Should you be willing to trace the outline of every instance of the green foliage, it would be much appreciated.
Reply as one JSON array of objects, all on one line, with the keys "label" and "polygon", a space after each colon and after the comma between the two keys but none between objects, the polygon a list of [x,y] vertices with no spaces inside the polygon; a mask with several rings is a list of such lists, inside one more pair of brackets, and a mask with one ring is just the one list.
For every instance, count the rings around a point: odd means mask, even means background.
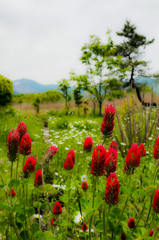
[{"label": "green foliage", "polygon": [[1,75],[0,76],[0,106],[4,106],[9,103],[11,102],[13,95],[13,85],[12,81],[6,78]]},{"label": "green foliage", "polygon": [[60,102],[62,99],[63,98],[62,93],[56,90],[49,90],[49,91],[41,93],[24,94],[17,94],[13,96],[13,100],[12,101],[16,103],[22,103],[26,102],[31,103],[35,101],[36,101],[37,97],[39,98],[40,102],[41,103],[45,103],[54,102],[52,103]]},{"label": "green foliage", "polygon": [[39,96],[37,96],[33,103],[33,105],[36,109],[36,112],[39,113],[40,100]]},{"label": "green foliage", "polygon": [[87,91],[92,95],[92,99],[96,99],[98,103],[99,107],[99,115],[101,115],[102,104],[106,96],[107,90],[109,89],[108,86],[108,82],[105,76],[106,72],[106,69],[112,69],[113,58],[115,50],[114,51],[113,45],[114,47],[113,42],[110,36],[109,36],[107,44],[102,44],[99,38],[94,35],[90,37],[90,42],[82,47],[82,55],[80,59],[87,67],[87,73],[88,77],[87,86]]},{"label": "green foliage", "polygon": [[59,83],[59,85],[58,85],[60,90],[62,91],[64,99],[65,99],[65,108],[67,112],[69,108],[68,104],[71,100],[71,94],[69,92],[70,84],[69,80],[63,79],[57,83]]},{"label": "green foliage", "polygon": [[120,31],[122,32],[117,32],[117,35],[123,37],[124,39],[124,41],[120,44],[115,46],[116,48],[116,53],[114,54],[122,56],[122,60],[120,64],[119,65],[119,69],[121,70],[125,68],[127,68],[129,74],[130,71],[131,75],[130,78],[132,79],[134,75],[139,75],[144,74],[144,69],[143,67],[147,66],[147,64],[148,62],[140,60],[141,52],[142,47],[143,49],[148,45],[154,42],[154,39],[147,41],[146,37],[142,35],[139,35],[136,31],[136,26],[135,26],[128,21],[126,21],[122,30]]}]

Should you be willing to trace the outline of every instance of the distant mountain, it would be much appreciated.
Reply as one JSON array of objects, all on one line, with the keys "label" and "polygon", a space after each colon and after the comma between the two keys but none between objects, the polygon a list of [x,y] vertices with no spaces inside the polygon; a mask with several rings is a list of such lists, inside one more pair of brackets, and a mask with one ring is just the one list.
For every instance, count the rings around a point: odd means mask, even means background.
[{"label": "distant mountain", "polygon": [[[13,81],[13,84],[14,94],[24,93],[41,93],[49,90],[53,90],[57,89],[58,85],[56,84],[52,84],[44,85],[32,80],[23,78],[24,79],[18,79],[20,80]],[[147,77],[138,76],[140,77],[136,77],[135,80],[136,83],[145,83],[149,86],[150,86],[151,88],[153,83],[153,88],[155,92],[159,95],[159,84],[156,84],[155,80]],[[75,88],[70,88],[70,92],[71,91]]]},{"label": "distant mountain", "polygon": [[32,80],[23,78],[24,79],[18,79],[20,80],[13,81],[13,84],[14,94],[25,93],[23,94],[36,93],[40,93],[45,92],[49,90],[53,90],[57,88],[59,86],[56,84],[50,84],[44,85]]}]

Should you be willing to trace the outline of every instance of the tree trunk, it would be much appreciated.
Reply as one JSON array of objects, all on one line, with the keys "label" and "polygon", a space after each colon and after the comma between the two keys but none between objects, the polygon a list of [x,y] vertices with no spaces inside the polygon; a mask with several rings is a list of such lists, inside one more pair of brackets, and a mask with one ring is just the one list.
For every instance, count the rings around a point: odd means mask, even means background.
[{"label": "tree trunk", "polygon": [[99,106],[99,116],[102,116],[102,111],[101,113],[102,109],[102,101],[100,101],[98,102]]},{"label": "tree trunk", "polygon": [[95,117],[96,105],[96,104],[94,100],[93,102],[93,114]]}]

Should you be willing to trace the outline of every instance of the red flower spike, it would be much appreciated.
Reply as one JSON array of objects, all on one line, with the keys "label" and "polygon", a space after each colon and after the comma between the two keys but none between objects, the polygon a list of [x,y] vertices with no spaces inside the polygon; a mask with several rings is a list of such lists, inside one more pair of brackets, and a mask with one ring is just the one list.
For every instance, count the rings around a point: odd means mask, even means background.
[{"label": "red flower spike", "polygon": [[149,236],[153,236],[154,230],[152,228],[149,234]]},{"label": "red flower spike", "polygon": [[20,122],[17,127],[17,129],[20,139],[20,141],[23,136],[27,131],[27,127],[25,123],[24,122]]},{"label": "red flower spike", "polygon": [[155,159],[159,159],[159,137],[158,135],[156,142],[155,143],[153,156]]},{"label": "red flower spike", "polygon": [[54,226],[55,226],[57,225],[53,223],[57,220],[53,217],[51,221],[51,225]]},{"label": "red flower spike", "polygon": [[69,154],[68,154],[66,159],[64,163],[64,169],[69,170],[73,169],[74,165],[72,160],[72,156]]},{"label": "red flower spike", "polygon": [[126,240],[126,238],[127,238],[125,233],[124,230],[121,234],[121,240]]},{"label": "red flower spike", "polygon": [[51,145],[53,146],[50,146],[46,153],[46,155],[47,153],[50,160],[57,152],[58,150],[58,147],[55,145]]},{"label": "red flower spike", "polygon": [[8,151],[7,155],[10,161],[13,162],[17,159],[18,155],[18,151],[19,139],[19,135],[17,131],[13,129],[12,128],[9,132],[8,137]]},{"label": "red flower spike", "polygon": [[138,146],[137,143],[133,143],[130,149],[128,150],[125,163],[124,169],[123,171],[127,174],[133,173],[135,168],[139,166],[140,166],[140,151]]},{"label": "red flower spike", "polygon": [[34,156],[29,156],[26,161],[24,165],[24,172],[28,172],[26,173],[30,172],[34,172],[35,171],[36,161],[36,156],[32,155]]},{"label": "red flower spike", "polygon": [[31,153],[31,139],[28,133],[25,133],[22,138],[20,144],[20,148],[19,152],[23,155],[30,155]]},{"label": "red flower spike", "polygon": [[139,147],[141,157],[147,156],[146,155],[146,151],[143,143],[141,143]]},{"label": "red flower spike", "polygon": [[98,145],[96,149],[94,149],[92,156],[91,165],[90,174],[93,174],[95,176],[100,176],[104,175],[105,171],[104,173],[105,161],[107,156],[107,152],[105,148],[104,149],[103,145]]},{"label": "red flower spike", "polygon": [[116,205],[119,201],[119,182],[117,177],[115,173],[110,173],[110,175],[107,180],[106,186],[105,197],[103,200],[105,200],[106,203],[110,205],[113,204],[111,205]]},{"label": "red flower spike", "polygon": [[115,172],[117,167],[117,151],[113,148],[109,148],[108,153],[108,155],[105,162],[105,171],[106,171],[108,175],[112,172]]},{"label": "red flower spike", "polygon": [[101,127],[101,132],[104,136],[105,135],[106,138],[110,138],[112,136],[112,132],[114,127],[115,122],[114,119],[116,110],[115,109],[112,105],[108,106],[107,104],[107,107],[105,109],[105,113],[103,119],[103,121]]},{"label": "red flower spike", "polygon": [[53,209],[53,213],[54,215],[58,215],[62,214],[62,208],[59,202],[56,202]]},{"label": "red flower spike", "polygon": [[113,140],[110,144],[110,148],[114,148],[117,152],[118,148],[117,143],[114,141]]},{"label": "red flower spike", "polygon": [[68,152],[67,156],[69,155],[73,156],[72,157],[73,164],[75,164],[75,153],[73,149],[72,149]]},{"label": "red flower spike", "polygon": [[41,170],[37,170],[36,173],[34,181],[34,186],[37,187],[41,185],[43,185],[42,180],[42,170],[40,169]]},{"label": "red flower spike", "polygon": [[88,188],[88,185],[86,181],[83,181],[82,184],[82,188],[85,192]]},{"label": "red flower spike", "polygon": [[84,223],[83,221],[82,231],[86,231],[88,228],[85,221]]},{"label": "red flower spike", "polygon": [[136,226],[134,218],[129,218],[129,222],[128,220],[127,225],[129,228],[135,228],[135,224]]},{"label": "red flower spike", "polygon": [[[12,187],[12,196],[15,196],[16,194],[13,188]],[[11,194],[10,193],[10,189],[8,195],[9,197]]]},{"label": "red flower spike", "polygon": [[91,152],[93,144],[93,141],[91,137],[86,137],[85,142],[84,140],[84,144],[83,148],[84,146],[84,151],[89,152]]},{"label": "red flower spike", "polygon": [[158,188],[155,192],[153,201],[152,205],[153,209],[154,212],[159,213],[159,190]]}]

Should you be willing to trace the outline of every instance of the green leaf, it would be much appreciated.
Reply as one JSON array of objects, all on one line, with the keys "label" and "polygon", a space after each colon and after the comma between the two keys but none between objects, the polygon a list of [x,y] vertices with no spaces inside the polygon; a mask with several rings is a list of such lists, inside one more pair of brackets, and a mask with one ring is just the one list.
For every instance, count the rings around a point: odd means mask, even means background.
[{"label": "green leaf", "polygon": [[18,214],[18,218],[22,221],[25,221],[26,217],[23,213],[19,213],[21,214]]},{"label": "green leaf", "polygon": [[28,240],[29,238],[29,232],[25,230],[24,230],[20,233],[20,237],[21,236],[23,240]]},{"label": "green leaf", "polygon": [[0,226],[1,228],[6,226],[8,222],[7,219],[8,218],[0,218]]},{"label": "green leaf", "polygon": [[114,207],[112,211],[116,219],[117,218],[119,217],[121,212],[120,208],[115,207],[115,209]]},{"label": "green leaf", "polygon": [[39,204],[39,202],[37,201],[33,203],[33,207],[38,208]]},{"label": "green leaf", "polygon": [[37,223],[33,223],[31,226],[31,230],[32,234],[33,234],[38,231],[39,227],[39,224]]},{"label": "green leaf", "polygon": [[19,204],[17,204],[16,206],[15,204],[14,211],[15,212],[23,212],[24,210],[24,206]]},{"label": "green leaf", "polygon": [[54,238],[53,234],[52,233],[48,231],[42,232],[42,233],[38,231],[39,232],[37,232],[34,234],[35,236],[34,240],[53,240]]},{"label": "green leaf", "polygon": [[35,209],[32,207],[28,208],[26,208],[26,213],[28,213],[28,217],[30,217],[34,215],[35,213]]},{"label": "green leaf", "polygon": [[0,207],[1,209],[5,209],[9,211],[13,211],[13,208],[6,204],[4,204],[0,203]]},{"label": "green leaf", "polygon": [[45,203],[44,202],[41,206],[41,210],[42,209],[44,210],[48,208],[48,205]]},{"label": "green leaf", "polygon": [[90,209],[86,211],[85,214],[88,215],[93,214],[95,211],[95,209]]},{"label": "green leaf", "polygon": [[101,197],[98,197],[94,199],[94,207],[96,211],[100,206],[102,203],[102,201]]},{"label": "green leaf", "polygon": [[147,191],[145,192],[151,196],[154,194],[156,189],[157,189],[157,185],[151,185],[147,187],[145,191]]},{"label": "green leaf", "polygon": [[114,228],[113,223],[109,220],[108,219],[108,223],[109,229],[112,231],[110,232],[114,232]]},{"label": "green leaf", "polygon": [[103,232],[103,221],[99,220],[95,223],[95,227],[98,232]]}]

